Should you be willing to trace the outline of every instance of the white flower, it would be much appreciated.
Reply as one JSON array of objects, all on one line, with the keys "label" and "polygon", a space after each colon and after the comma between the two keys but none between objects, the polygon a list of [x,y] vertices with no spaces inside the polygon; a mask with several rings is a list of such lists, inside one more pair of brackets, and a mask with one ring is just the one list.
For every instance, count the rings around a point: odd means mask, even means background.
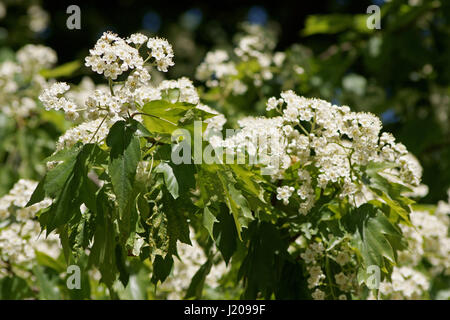
[{"label": "white flower", "polygon": [[[214,51],[208,52],[203,62],[199,66],[196,71],[196,77],[198,80],[207,81],[206,84],[208,86],[213,87],[218,85],[220,80],[227,78],[229,76],[236,75],[237,71],[235,65],[232,61],[229,61],[229,57],[227,52],[223,50],[216,50]],[[218,80],[213,80],[212,78],[216,79]]]},{"label": "white flower", "polygon": [[276,52],[273,57],[274,64],[279,67],[282,65],[285,59],[286,55],[284,52]]},{"label": "white flower", "polygon": [[346,264],[350,261],[350,256],[345,252],[339,252],[337,256],[336,257],[336,262],[340,265],[342,266]]},{"label": "white flower", "polygon": [[286,205],[289,203],[289,199],[295,189],[292,187],[288,186],[284,186],[282,187],[278,187],[277,190],[277,198],[278,200],[282,200],[285,205]]},{"label": "white flower", "polygon": [[272,97],[268,99],[267,104],[266,110],[268,111],[276,109],[282,102],[283,101],[278,100],[274,97]]},{"label": "white flower", "polygon": [[174,57],[172,46],[165,39],[159,38],[150,38],[147,43],[147,47],[151,50],[151,56],[155,59],[158,70],[161,71],[166,72],[170,66],[174,66],[174,62],[172,61],[173,55]]},{"label": "white flower", "polygon": [[311,263],[315,261],[315,255],[313,251],[308,248],[305,252],[300,255],[302,259],[304,259],[307,264]]},{"label": "white flower", "polygon": [[127,40],[127,43],[132,43],[140,45],[144,43],[148,40],[148,37],[140,33],[135,33],[131,35],[130,36]]},{"label": "white flower", "polygon": [[347,285],[349,279],[348,278],[344,273],[340,272],[339,274],[335,275],[335,278],[336,282],[339,286],[343,286]]},{"label": "white flower", "polygon": [[311,295],[314,300],[324,300],[325,298],[325,293],[319,289],[317,289],[311,294],[313,295]]},{"label": "white flower", "polygon": [[[23,272],[32,267],[35,260],[35,249],[56,259],[60,252],[60,247],[59,242],[53,233],[47,237],[39,237],[41,230],[38,222],[35,218],[36,213],[42,209],[48,207],[51,203],[51,199],[45,199],[28,207],[25,207],[38,183],[27,179],[20,179],[6,195],[0,198],[0,219],[10,219],[8,227],[0,229],[0,259],[3,261],[9,261],[13,270]],[[0,268],[0,277],[2,276]]]}]

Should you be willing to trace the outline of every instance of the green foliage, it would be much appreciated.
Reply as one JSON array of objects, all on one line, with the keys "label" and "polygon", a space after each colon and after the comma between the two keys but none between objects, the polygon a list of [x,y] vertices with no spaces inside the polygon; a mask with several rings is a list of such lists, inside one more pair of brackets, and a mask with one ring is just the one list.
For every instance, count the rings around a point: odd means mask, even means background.
[{"label": "green foliage", "polygon": [[352,242],[362,260],[361,268],[358,271],[358,279],[362,282],[366,282],[369,275],[367,268],[370,266],[378,266],[384,274],[389,274],[392,270],[392,266],[396,264],[397,258],[397,252],[407,248],[406,243],[399,228],[392,224],[380,210],[371,204],[365,204],[352,211],[346,218],[347,229],[352,235]]},{"label": "green foliage", "polygon": [[[0,112],[0,196],[5,194],[19,177],[41,179],[28,202],[28,207],[50,198],[49,206],[38,211],[36,218],[47,236],[55,232],[61,241],[62,253],[56,258],[36,250],[33,263],[25,275],[14,272],[15,265],[0,259],[0,299],[83,299],[102,298],[143,299],[164,297],[164,285],[170,282],[183,260],[180,245],[198,246],[203,256],[182,297],[186,299],[217,298],[272,299],[315,299],[313,288],[320,288],[328,299],[367,298],[371,265],[381,268],[381,279],[389,282],[394,268],[399,267],[399,254],[410,247],[404,230],[414,230],[413,211],[428,211],[432,217],[437,207],[418,204],[405,195],[413,190],[389,177],[389,171],[401,168],[398,163],[370,162],[363,166],[350,168],[356,187],[367,192],[362,205],[352,196],[340,197],[340,180],[321,189],[312,183],[314,205],[305,216],[298,211],[299,195],[294,192],[286,205],[277,196],[277,189],[287,181],[295,181],[296,190],[304,183],[298,180],[298,169],[307,170],[315,182],[320,173],[314,163],[299,163],[296,156],[288,160],[293,162],[278,181],[261,175],[259,166],[219,163],[190,163],[175,165],[170,154],[180,144],[170,136],[178,129],[184,129],[194,135],[194,121],[203,121],[216,116],[182,100],[182,89],[168,89],[161,93],[161,99],[140,104],[135,101],[126,101],[123,106],[136,108],[110,127],[105,139],[96,139],[97,131],[88,139],[52,154],[55,138],[70,127],[60,112],[43,110],[25,75],[19,74],[17,98],[31,97],[38,105],[29,115],[21,117]],[[441,198],[449,185],[448,96],[449,91],[448,28],[444,23],[450,18],[442,1],[424,1],[414,6],[395,0],[382,6],[380,31],[366,27],[367,14],[321,13],[308,16],[303,30],[293,32],[302,36],[301,45],[295,44],[283,51],[286,55],[281,64],[272,61],[281,46],[276,46],[274,33],[261,27],[258,55],[244,58],[231,49],[228,53],[236,72],[219,80],[215,73],[211,76],[219,85],[199,87],[200,100],[226,115],[228,128],[236,127],[237,121],[248,115],[261,115],[265,112],[267,99],[281,91],[293,89],[305,95],[318,97],[381,115],[385,129],[392,132],[417,156],[424,167],[424,182],[432,187],[425,201],[434,202]],[[74,77],[82,64],[77,60],[59,66],[35,71],[45,79]],[[68,290],[63,274],[72,263],[82,268],[82,289]],[[449,278],[442,273],[427,276],[434,277],[429,297],[448,297]],[[217,288],[210,287],[208,279],[215,267],[223,266]],[[424,255],[416,269],[431,274],[432,260]],[[1,48],[0,61],[15,60],[12,50]],[[313,285],[311,269],[319,265],[324,275]],[[356,277],[348,281],[354,287],[346,288],[336,280],[344,274]],[[12,216],[0,221],[0,231],[7,230],[16,218]],[[125,83],[120,77],[117,82],[109,82],[111,95],[115,87]],[[238,82],[246,87],[245,93],[237,93],[234,86]],[[265,67],[257,57],[270,57],[270,66]],[[339,261],[337,252],[349,254],[349,261]],[[218,40],[219,48],[230,48]],[[45,162],[53,163],[46,171]],[[95,280],[99,271],[100,284]],[[247,34],[237,35],[237,41]]]},{"label": "green foliage", "polygon": [[40,74],[45,78],[51,78],[68,77],[70,76],[81,67],[81,65],[80,61],[75,61],[69,62],[61,65],[53,69],[47,70],[49,69],[44,69],[40,71]]},{"label": "green foliage", "polygon": [[112,187],[117,198],[121,214],[131,199],[136,170],[140,157],[140,147],[139,138],[135,136],[136,129],[136,125],[131,124],[124,121],[119,121],[114,124],[109,133],[106,139],[107,145],[111,148],[108,169],[111,179]]},{"label": "green foliage", "polygon": [[350,15],[348,14],[330,14],[328,15],[309,15],[306,21],[305,26],[302,32],[303,36],[308,36],[321,33],[328,34],[332,34],[347,31],[348,29],[363,33],[370,33],[374,30],[367,28],[366,24],[367,16],[363,14]]}]

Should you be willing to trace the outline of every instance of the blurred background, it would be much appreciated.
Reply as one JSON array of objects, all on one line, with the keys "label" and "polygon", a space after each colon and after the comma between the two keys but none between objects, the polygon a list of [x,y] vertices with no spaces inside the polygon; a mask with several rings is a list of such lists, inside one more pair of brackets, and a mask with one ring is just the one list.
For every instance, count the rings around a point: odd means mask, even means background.
[{"label": "blurred background", "polygon": [[[424,168],[423,183],[429,186],[429,194],[421,201],[431,203],[445,199],[450,180],[450,0],[373,0],[275,1],[269,2],[247,1],[221,1],[185,2],[123,0],[117,1],[11,1],[0,1],[0,62],[27,43],[43,44],[54,49],[58,56],[58,64],[84,60],[89,50],[104,31],[111,30],[124,37],[136,31],[167,38],[174,48],[176,65],[167,74],[167,78],[189,77],[200,87],[204,84],[196,78],[196,70],[209,51],[218,48],[231,51],[248,25],[259,25],[271,42],[270,51],[286,53],[286,62],[275,76],[257,88],[250,88],[247,94],[254,95],[254,104],[235,97],[227,98],[223,105],[216,107],[228,115],[262,114],[267,96],[279,94],[280,90],[294,89],[298,94],[325,99],[341,105],[348,105],[355,110],[372,112],[381,117],[385,130],[393,133],[420,161]],[[66,27],[67,7],[75,3],[81,8],[81,30],[70,30]],[[381,29],[367,29],[367,7],[376,4],[381,10]],[[84,75],[92,75],[86,68],[82,67],[75,70],[66,80],[77,84]]]}]

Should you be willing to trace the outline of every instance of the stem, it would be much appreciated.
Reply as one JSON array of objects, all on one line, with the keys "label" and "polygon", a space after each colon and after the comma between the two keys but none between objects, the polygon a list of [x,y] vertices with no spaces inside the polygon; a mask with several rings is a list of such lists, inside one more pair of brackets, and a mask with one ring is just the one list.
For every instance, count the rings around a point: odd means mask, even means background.
[{"label": "stem", "polygon": [[299,123],[298,124],[304,133],[305,133],[308,137],[310,133]]},{"label": "stem", "polygon": [[330,288],[331,293],[334,301],[335,299],[336,301],[336,297],[335,295],[331,278],[330,271],[329,259],[327,254],[325,254],[326,263],[325,268],[326,272],[326,276],[327,276]]},{"label": "stem", "polygon": [[150,168],[147,179],[148,179],[150,178],[153,167],[154,158],[153,155],[152,155]]},{"label": "stem", "polygon": [[175,126],[176,126],[178,125],[166,119],[153,115],[141,112],[136,112],[132,114],[131,113],[130,118],[134,118],[137,115],[143,115],[153,117],[163,121],[165,121]]},{"label": "stem", "polygon": [[108,78],[108,82],[110,91],[112,96],[114,96],[113,83],[112,79],[110,78]]},{"label": "stem", "polygon": [[108,115],[106,115],[102,120],[100,124],[97,128],[93,135],[89,141],[89,143],[91,143],[93,139],[98,132],[101,126],[102,126]]},{"label": "stem", "polygon": [[151,55],[149,51],[147,51],[148,56],[147,57],[143,62],[144,65],[149,59],[151,59],[152,56]]}]

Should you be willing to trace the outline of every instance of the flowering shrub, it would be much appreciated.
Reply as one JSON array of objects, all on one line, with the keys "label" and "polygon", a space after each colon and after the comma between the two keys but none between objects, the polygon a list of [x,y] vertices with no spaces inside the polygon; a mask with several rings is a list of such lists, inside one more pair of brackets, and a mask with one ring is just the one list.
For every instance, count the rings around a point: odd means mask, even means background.
[{"label": "flowering shrub", "polygon": [[[167,40],[138,33],[122,38],[110,32],[104,33],[85,58],[85,65],[104,78],[104,83],[96,84],[86,76],[78,85],[55,81],[50,78],[69,74],[77,65],[70,64],[50,70],[56,62],[56,54],[49,48],[29,44],[18,51],[13,60],[0,62],[0,118],[10,123],[11,148],[0,149],[0,155],[14,165],[2,174],[9,175],[19,163],[34,172],[18,174],[26,178],[43,176],[39,183],[22,178],[9,190],[11,183],[5,184],[0,201],[0,288],[21,287],[8,298],[166,298],[365,299],[430,299],[434,279],[449,274],[449,204],[441,201],[437,206],[418,205],[411,199],[425,196],[420,163],[391,133],[383,132],[380,119],[371,113],[355,111],[323,100],[303,97],[290,90],[305,71],[300,65],[291,70],[290,52],[275,52],[275,35],[257,26],[244,26],[244,33],[236,38],[237,46],[232,52],[220,49],[208,53],[197,69],[196,78],[205,85],[198,90],[188,78],[158,81],[157,72],[166,73],[174,64],[174,51]],[[66,282],[68,265],[78,265],[82,271],[82,291],[68,289]],[[12,155],[16,141],[40,142],[32,148],[38,156],[26,154]],[[258,116],[243,117],[243,105],[257,110]],[[12,133],[16,127],[24,131],[18,138]],[[60,135],[55,144],[51,136]],[[37,130],[43,137],[35,140]],[[442,290],[439,297],[449,294]]]},{"label": "flowering shrub", "polygon": [[[438,279],[440,275],[448,276],[450,272],[450,239],[448,235],[450,207],[450,190],[448,190],[449,198],[446,202],[440,201],[436,207],[418,207],[411,212],[411,221],[413,226],[408,226],[402,225],[401,228],[408,242],[408,249],[399,253],[399,265],[394,268],[391,282],[386,281],[380,284],[380,294],[383,298],[396,299],[420,299],[429,298],[429,290],[434,284],[432,279]],[[442,299],[449,299],[449,292],[445,289],[440,289],[437,294],[437,298]]]},{"label": "flowering shrub", "polygon": [[[39,237],[41,229],[38,221],[34,219],[36,214],[39,210],[48,206],[51,201],[46,199],[29,207],[25,207],[37,183],[32,181],[22,179],[17,182],[7,195],[0,198],[0,287],[4,288],[1,295],[2,299],[20,299],[32,297],[33,295],[32,289],[41,286],[46,277],[44,273],[43,261],[56,261],[61,253],[58,237],[53,234],[46,238]],[[8,288],[15,288],[9,292],[5,289]],[[41,297],[46,297],[44,296],[41,291]]]},{"label": "flowering shrub", "polygon": [[[153,284],[162,283],[160,294],[169,298],[200,297],[214,287],[225,296],[240,296],[244,298],[264,298],[363,299],[377,295],[379,281],[381,297],[389,297],[391,292],[404,291],[404,297],[420,297],[427,288],[427,280],[412,268],[418,264],[398,265],[411,243],[413,226],[421,226],[420,220],[410,206],[415,202],[406,196],[420,183],[421,169],[417,161],[390,133],[381,132],[381,121],[373,114],[353,112],[346,106],[339,106],[317,99],[304,98],[291,91],[283,91],[280,97],[267,98],[267,117],[247,118],[237,121],[242,129],[222,137],[226,118],[215,110],[203,104],[192,82],[186,78],[152,83],[150,73],[154,69],[165,73],[174,63],[172,47],[166,40],[133,33],[127,40],[107,31],[97,42],[86,58],[86,66],[105,77],[106,85],[83,84],[73,90],[67,83],[59,82],[47,85],[38,98],[46,109],[64,113],[65,117],[77,124],[58,139],[55,153],[46,159],[48,171],[28,201],[27,208],[41,208],[36,216],[48,235],[58,234],[67,264],[88,260],[86,270],[97,270],[111,297],[117,297],[134,277],[136,265],[150,273]],[[208,55],[198,70],[198,77],[205,80],[213,74],[217,80],[207,82],[208,86],[226,91],[230,82],[223,79],[236,76],[237,69],[221,51]],[[260,66],[256,79],[269,79],[270,61],[276,58],[264,53],[266,46],[254,35],[241,38],[236,55],[245,60],[255,59]],[[418,289],[399,289],[397,281],[412,277]],[[445,254],[446,234],[442,230],[441,241],[438,257]],[[438,273],[449,267],[438,259],[434,261]],[[234,94],[244,94],[243,84],[233,85]],[[212,269],[214,281],[208,276]],[[204,158],[198,159],[198,149]],[[204,156],[209,150],[209,162]]]},{"label": "flowering shrub", "polygon": [[41,177],[45,170],[42,160],[53,152],[53,136],[59,134],[68,127],[59,113],[45,111],[37,98],[42,89],[52,82],[54,74],[49,70],[56,64],[57,58],[56,53],[53,49],[40,45],[34,45],[28,44],[20,49],[8,59],[0,61],[0,120],[1,126],[0,135],[1,139],[0,158],[2,162],[0,169],[1,180],[0,185],[0,194],[5,194],[19,178],[34,179]]},{"label": "flowering shrub", "polygon": [[235,46],[231,49],[219,47],[207,53],[202,63],[197,67],[195,76],[204,86],[201,91],[201,99],[226,115],[229,122],[233,124],[242,117],[251,114],[262,115],[265,110],[266,96],[278,94],[283,90],[295,88],[299,83],[298,76],[304,72],[303,68],[298,65],[289,52],[275,51],[277,40],[277,34],[268,28],[264,28],[258,25],[242,24],[242,32],[235,37]]}]

